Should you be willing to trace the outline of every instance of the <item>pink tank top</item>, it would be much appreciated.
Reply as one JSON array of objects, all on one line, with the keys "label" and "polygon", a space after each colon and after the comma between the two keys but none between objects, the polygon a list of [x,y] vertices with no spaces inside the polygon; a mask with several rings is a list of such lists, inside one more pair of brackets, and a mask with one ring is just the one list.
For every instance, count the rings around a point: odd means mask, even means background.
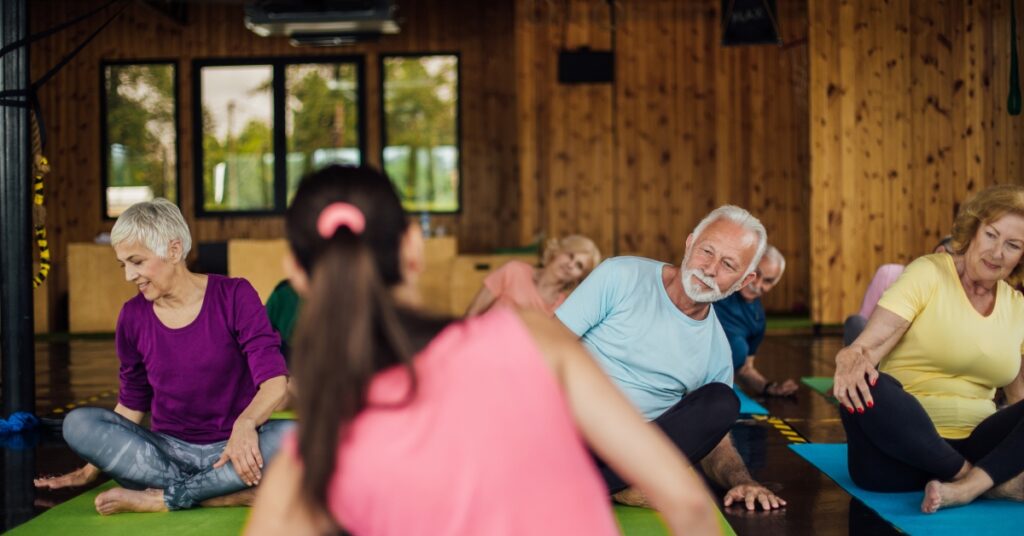
[{"label": "pink tank top", "polygon": [[567,296],[564,292],[559,294],[553,303],[547,303],[540,294],[533,279],[534,267],[522,261],[512,260],[501,266],[485,278],[484,284],[496,298],[495,305],[501,305],[541,311],[552,316]]},{"label": "pink tank top", "polygon": [[[400,409],[368,408],[354,420],[350,435],[338,451],[337,469],[329,487],[328,502],[333,516],[345,529],[356,535],[562,535],[571,534],[604,535],[618,534],[606,489],[581,439],[559,385],[518,316],[501,306],[481,316],[448,326],[415,359],[419,383],[414,402]],[[390,402],[402,399],[408,386],[408,375],[395,367],[376,376],[368,392],[371,402]]]},{"label": "pink tank top", "polygon": [[879,267],[876,271],[864,295],[859,315],[866,319],[870,317],[877,305],[880,299],[887,289],[892,286],[905,269],[905,265],[895,264],[886,264]]}]

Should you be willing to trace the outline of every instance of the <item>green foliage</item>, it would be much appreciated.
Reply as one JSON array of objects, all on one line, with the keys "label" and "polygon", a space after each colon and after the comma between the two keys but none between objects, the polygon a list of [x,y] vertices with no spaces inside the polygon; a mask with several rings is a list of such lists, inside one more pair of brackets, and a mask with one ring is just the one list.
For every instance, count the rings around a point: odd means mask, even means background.
[{"label": "green foliage", "polygon": [[[329,156],[324,160],[324,149],[330,155],[332,150],[347,148],[358,149],[360,144],[358,126],[358,83],[355,64],[301,64],[287,67],[287,79],[289,123],[288,128],[288,164],[287,173],[289,201],[302,175],[313,170],[315,165],[338,160]],[[314,155],[320,150],[320,162],[314,162]]]},{"label": "green foliage", "polygon": [[[274,181],[273,150],[273,133],[271,127],[265,122],[253,119],[248,122],[237,136],[230,136],[222,143],[212,133],[212,124],[207,124],[210,113],[204,108],[203,160],[204,208],[208,210],[264,210],[274,207],[273,189]],[[221,201],[217,202],[214,183],[215,177],[214,168],[221,163],[226,164],[225,192]]]},{"label": "green foliage", "polygon": [[[229,128],[221,139],[217,138],[217,117],[209,108],[205,97],[202,104],[203,168],[203,197],[204,209],[213,211],[236,210],[268,210],[274,207],[273,129],[266,120],[249,117],[240,130],[233,126],[234,103],[243,99],[247,107],[272,105],[268,93],[273,90],[271,81],[268,77],[230,100],[227,111]],[[224,180],[222,198],[217,200],[216,171],[221,164],[224,168]],[[210,75],[214,81],[232,71],[216,72],[217,67],[207,67],[212,70]]]},{"label": "green foliage", "polygon": [[[297,81],[288,87],[293,124],[289,138],[289,152],[300,152],[310,156],[315,150],[325,148],[358,147],[358,118],[355,66],[338,64],[310,69]],[[333,89],[329,87],[328,80],[323,75],[327,67],[333,72]],[[346,81],[351,89],[345,89]],[[296,68],[295,74],[302,73]]]},{"label": "green foliage", "polygon": [[[388,136],[385,168],[403,191],[406,209],[450,212],[458,210],[457,85],[457,58],[453,56],[424,56],[413,58],[390,58],[385,63],[385,124]],[[353,64],[295,64],[286,66],[286,147],[285,178],[290,200],[300,177],[317,166],[330,162],[347,161],[359,163],[359,113],[357,67]],[[217,110],[208,110],[205,98],[202,115],[203,131],[203,182],[205,207],[209,210],[268,209],[274,206],[273,128],[282,127],[250,119],[240,131],[229,132],[218,140]],[[268,76],[244,95],[249,109],[260,100],[253,96],[270,92],[274,84]],[[222,165],[225,176],[220,202],[215,197],[215,171]]]},{"label": "green foliage", "polygon": [[149,186],[155,195],[175,199],[175,146],[176,140],[175,123],[174,66],[169,64],[140,65],[113,65],[106,67],[105,76],[107,149],[105,149],[108,166],[107,184],[112,187],[129,186]]},{"label": "green foliage", "polygon": [[225,149],[213,134],[214,130],[214,120],[210,111],[203,103],[201,115],[202,119],[203,153],[203,176],[204,210],[214,210],[224,207],[216,202],[214,195],[214,168],[216,164],[224,161],[226,157]]},{"label": "green foliage", "polygon": [[390,57],[385,62],[384,113],[387,138],[386,144],[391,154],[385,156],[385,169],[401,192],[406,210],[457,211],[458,166],[457,139],[457,60],[454,56]]}]

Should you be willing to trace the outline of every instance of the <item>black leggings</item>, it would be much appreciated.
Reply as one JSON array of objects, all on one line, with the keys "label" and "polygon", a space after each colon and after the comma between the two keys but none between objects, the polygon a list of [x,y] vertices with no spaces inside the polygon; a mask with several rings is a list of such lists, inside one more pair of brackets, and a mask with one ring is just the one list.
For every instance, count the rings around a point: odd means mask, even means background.
[{"label": "black leggings", "polygon": [[927,482],[934,479],[949,481],[961,470],[965,460],[982,469],[999,485],[1024,472],[1024,400],[1000,410],[980,423],[967,439],[943,439],[919,402],[903,389],[902,384],[889,375],[882,373],[871,391],[875,406],[864,413],[851,414],[843,407],[839,407],[848,442],[848,460],[850,476],[857,485],[867,490],[885,492],[915,491],[922,489]]},{"label": "black leggings", "polygon": [[[679,402],[653,421],[692,463],[696,464],[716,447],[728,432],[737,419],[739,411],[739,402],[731,387],[721,383],[710,383],[688,394]],[[601,460],[595,457],[599,469],[610,493],[617,493],[629,485]]]}]

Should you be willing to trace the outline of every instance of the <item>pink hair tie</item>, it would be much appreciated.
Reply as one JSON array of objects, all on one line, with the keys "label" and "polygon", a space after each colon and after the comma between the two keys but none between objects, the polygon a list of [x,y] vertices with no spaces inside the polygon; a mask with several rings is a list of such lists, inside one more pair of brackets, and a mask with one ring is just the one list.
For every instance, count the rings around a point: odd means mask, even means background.
[{"label": "pink hair tie", "polygon": [[317,221],[317,229],[320,235],[325,239],[330,239],[335,233],[339,227],[348,227],[355,235],[360,235],[365,228],[365,218],[361,210],[352,204],[341,202],[336,202],[329,205],[322,210]]}]

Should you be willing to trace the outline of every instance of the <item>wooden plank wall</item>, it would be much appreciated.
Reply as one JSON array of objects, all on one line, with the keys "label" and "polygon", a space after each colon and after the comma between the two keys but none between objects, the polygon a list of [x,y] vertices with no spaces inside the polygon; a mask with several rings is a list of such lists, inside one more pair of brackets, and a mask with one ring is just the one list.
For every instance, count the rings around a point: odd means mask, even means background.
[{"label": "wooden plank wall", "polygon": [[[400,35],[383,38],[378,43],[336,48],[293,48],[282,38],[260,38],[243,27],[242,3],[188,3],[189,23],[182,26],[138,2],[125,2],[128,9],[41,89],[40,98],[49,138],[48,154],[53,168],[47,187],[49,240],[55,256],[51,276],[51,303],[58,305],[67,290],[66,247],[69,242],[89,241],[113,225],[100,214],[100,60],[171,58],[178,59],[181,204],[196,241],[218,241],[233,238],[275,238],[283,236],[282,218],[194,218],[193,187],[191,62],[194,58],[334,54],[363,54],[366,62],[368,162],[380,165],[379,115],[380,111],[378,58],[382,52],[457,52],[461,54],[462,213],[456,217],[435,218],[434,226],[442,225],[457,235],[462,251],[485,251],[516,243],[518,200],[515,139],[515,82],[513,69],[513,8],[511,2],[479,2],[475,0],[403,0],[398,2],[403,25]],[[103,22],[118,5],[101,14],[31,45],[32,78],[38,78]],[[36,33],[103,5],[107,0],[41,0],[30,2],[31,32]],[[66,308],[52,307],[57,329],[66,324]],[[111,270],[118,269],[111,256]]]},{"label": "wooden plank wall", "polygon": [[[808,140],[806,4],[798,0],[778,1],[785,46],[721,47],[718,0],[687,1],[659,0],[614,3],[614,25],[608,3],[600,0],[516,1],[516,66],[519,146],[520,240],[527,241],[541,231],[549,236],[580,232],[593,236],[605,254],[634,254],[675,262],[680,260],[686,235],[709,210],[723,203],[741,204],[759,216],[767,226],[771,239],[788,257],[787,275],[765,303],[772,310],[798,310],[808,305]],[[616,56],[616,84],[566,86],[557,82],[557,50],[564,48],[610,49],[614,45]]]},{"label": "wooden plank wall", "polygon": [[[615,17],[604,0],[531,0],[494,2],[410,0],[399,2],[406,23],[402,34],[371,45],[329,50],[293,49],[280,39],[262,39],[243,29],[239,5],[189,3],[192,22],[182,27],[136,2],[45,87],[40,95],[50,138],[49,226],[55,258],[50,298],[58,302],[68,286],[63,260],[67,242],[88,241],[111,225],[100,216],[99,65],[102,59],[179,58],[182,202],[197,240],[280,237],[280,218],[195,218],[192,214],[190,60],[204,57],[351,53],[367,55],[367,117],[379,116],[377,55],[382,51],[458,51],[462,54],[463,213],[442,223],[457,234],[463,251],[482,251],[529,241],[542,232],[549,236],[581,231],[594,237],[607,254],[638,254],[677,262],[686,233],[709,208],[729,201],[758,213],[790,261],[788,274],[766,303],[774,311],[811,305],[815,322],[838,322],[857,307],[863,289],[878,263],[906,261],[930,248],[967,195],[992,182],[1023,181],[1021,119],[1007,116],[1005,107],[1008,78],[1008,0],[913,2],[909,0],[824,2],[778,1],[786,46],[721,47],[717,0],[614,2]],[[557,84],[557,50],[582,46],[616,49],[617,82],[613,85],[570,86]],[[32,46],[33,75],[37,77],[95,28],[101,17],[47,38]],[[100,5],[102,1],[42,0],[31,4],[34,33]],[[368,121],[369,161],[379,162],[379,125]]]},{"label": "wooden plank wall", "polygon": [[1009,72],[1009,5],[1007,0],[947,1],[930,2],[853,0],[844,2],[809,2],[811,153],[811,272],[812,320],[821,323],[837,323],[859,308],[861,297],[878,264],[890,262],[905,263],[933,248],[939,238],[948,233],[955,212],[967,197],[990,184],[1023,181],[1024,126],[1021,117],[1010,117],[1005,109]]}]

